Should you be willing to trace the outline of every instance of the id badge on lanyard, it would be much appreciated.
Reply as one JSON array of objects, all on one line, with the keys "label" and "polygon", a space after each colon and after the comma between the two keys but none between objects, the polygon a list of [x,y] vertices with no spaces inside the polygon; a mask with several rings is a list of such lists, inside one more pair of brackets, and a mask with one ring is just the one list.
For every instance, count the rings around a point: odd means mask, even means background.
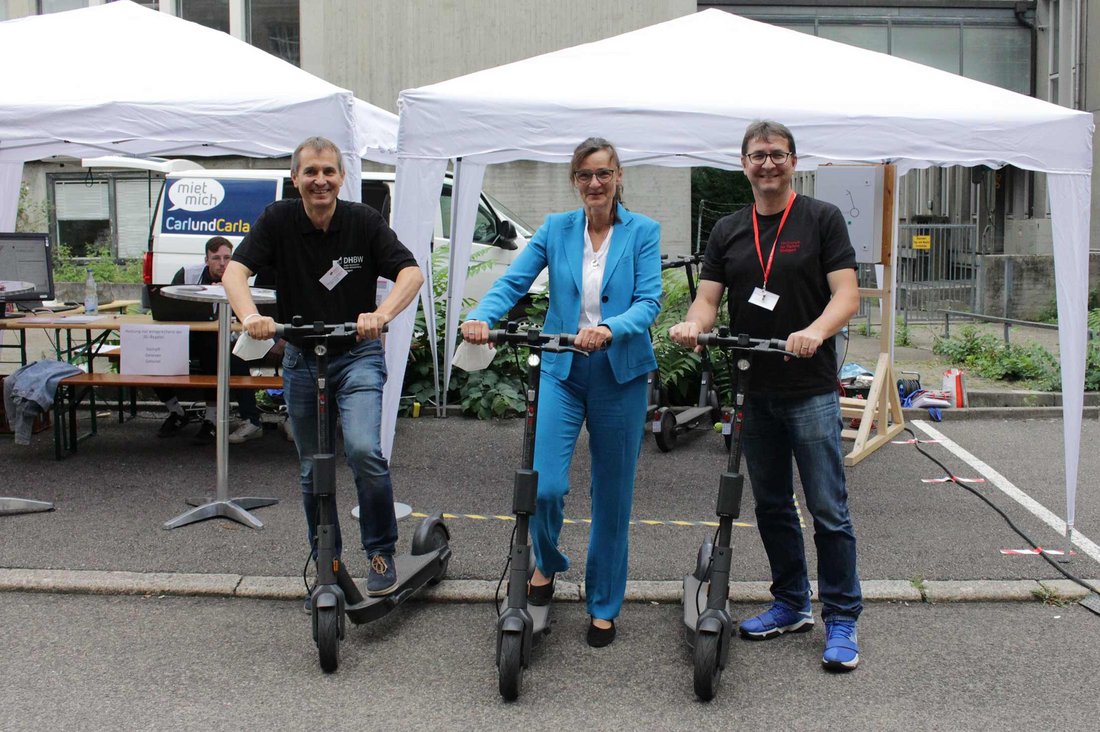
[{"label": "id badge on lanyard", "polygon": [[752,211],[752,216],[755,244],[758,257],[763,273],[763,287],[755,287],[748,301],[749,303],[772,312],[778,302],[779,296],[773,292],[766,290],[779,238],[795,199],[796,195],[792,190],[789,200],[779,224],[767,263],[765,264],[760,243],[760,235],[755,202]]}]

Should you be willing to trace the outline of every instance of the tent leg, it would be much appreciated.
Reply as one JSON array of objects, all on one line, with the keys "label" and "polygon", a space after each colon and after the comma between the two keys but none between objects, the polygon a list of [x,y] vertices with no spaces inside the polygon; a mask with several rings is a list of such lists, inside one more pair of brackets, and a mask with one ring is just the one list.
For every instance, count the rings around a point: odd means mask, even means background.
[{"label": "tent leg", "polygon": [[1072,524],[1067,523],[1066,528],[1065,546],[1064,553],[1058,560],[1061,563],[1069,563],[1072,561],[1073,537],[1074,528]]}]

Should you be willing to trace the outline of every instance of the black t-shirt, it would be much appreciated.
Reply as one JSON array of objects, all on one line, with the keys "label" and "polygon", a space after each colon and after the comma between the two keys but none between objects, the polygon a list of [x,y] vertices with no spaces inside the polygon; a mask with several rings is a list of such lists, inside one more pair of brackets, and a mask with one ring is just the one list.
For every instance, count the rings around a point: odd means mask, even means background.
[{"label": "black t-shirt", "polygon": [[[186,267],[181,267],[174,276],[170,284],[175,285],[188,284],[185,282],[186,276]],[[215,284],[212,280],[208,266],[204,266],[197,284]]]},{"label": "black t-shirt", "polygon": [[[316,229],[306,214],[300,198],[274,202],[266,208],[234,253],[233,258],[254,272],[269,271],[274,273],[279,321],[288,323],[294,315],[301,315],[307,323],[320,320],[328,323],[355,322],[359,314],[376,310],[377,279],[381,276],[394,282],[401,269],[418,265],[413,255],[400,241],[376,210],[367,205],[339,200],[327,232]],[[348,274],[330,290],[319,281],[333,266],[336,261]]]},{"label": "black t-shirt", "polygon": [[[731,333],[746,333],[753,337],[786,339],[791,333],[805,328],[820,316],[832,296],[826,277],[827,273],[856,267],[855,255],[842,214],[835,205],[805,196],[796,196],[776,246],[766,290],[780,297],[773,311],[748,303],[755,287],[763,287],[763,271],[755,244],[751,206],[718,220],[710,236],[700,274],[701,279],[719,282],[727,287]],[[836,389],[836,357],[834,339],[828,338],[812,358],[783,361],[781,356],[758,356],[754,358],[748,392],[790,397],[805,397],[829,392]],[[758,216],[761,255],[766,266],[783,213]]]}]

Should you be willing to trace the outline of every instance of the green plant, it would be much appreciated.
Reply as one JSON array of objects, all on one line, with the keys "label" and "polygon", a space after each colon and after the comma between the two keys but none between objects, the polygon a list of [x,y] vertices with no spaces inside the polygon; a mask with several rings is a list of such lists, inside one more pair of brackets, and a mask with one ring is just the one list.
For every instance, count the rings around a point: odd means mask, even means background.
[{"label": "green plant", "polygon": [[[934,352],[984,378],[1008,381],[1024,382],[1027,386],[1044,391],[1056,391],[1061,388],[1059,360],[1043,347],[1035,344],[1021,345],[1007,344],[993,334],[980,334],[974,326],[965,326],[953,338],[937,338],[933,347]],[[1086,389],[1094,389],[1100,386],[1100,346],[1091,343],[1086,349]]]},{"label": "green plant", "polygon": [[865,337],[869,337],[873,335],[873,330],[867,321],[860,321],[855,327],[856,334]]},{"label": "green plant", "polygon": [[1073,600],[1064,596],[1055,589],[1042,584],[1037,588],[1031,590],[1031,593],[1036,599],[1044,604],[1059,607],[1065,607],[1072,604]]},{"label": "green plant", "polygon": [[34,203],[31,199],[29,186],[21,180],[20,185],[16,221],[16,232],[43,232],[47,230],[48,222],[48,209],[45,203]]},{"label": "green plant", "polygon": [[908,325],[902,322],[896,323],[894,341],[895,346],[900,346],[904,347],[912,345],[912,341],[910,329]]},{"label": "green plant", "polygon": [[57,244],[54,253],[54,280],[60,282],[82,282],[86,279],[87,270],[91,268],[94,278],[100,283],[117,283],[140,284],[142,280],[142,263],[140,259],[112,259],[105,246],[91,250],[88,257],[73,257],[70,248],[63,244]]},{"label": "green plant", "polygon": [[[453,368],[447,402],[461,405],[463,414],[484,419],[524,413],[526,405],[523,387],[526,376],[525,366],[502,350],[486,370],[471,373]],[[410,414],[412,400],[426,405],[436,402],[432,349],[423,310],[417,313],[405,376],[403,394],[413,397],[402,408],[402,414]],[[444,352],[444,334],[446,319],[446,295],[448,280],[446,247],[436,249],[433,255],[433,291],[435,298],[435,314],[437,333],[435,348],[441,359]],[[536,298],[529,308],[531,319],[545,312],[545,298]],[[473,260],[468,273],[474,274],[490,266],[492,262]],[[467,299],[463,305],[465,310],[473,303]]]}]

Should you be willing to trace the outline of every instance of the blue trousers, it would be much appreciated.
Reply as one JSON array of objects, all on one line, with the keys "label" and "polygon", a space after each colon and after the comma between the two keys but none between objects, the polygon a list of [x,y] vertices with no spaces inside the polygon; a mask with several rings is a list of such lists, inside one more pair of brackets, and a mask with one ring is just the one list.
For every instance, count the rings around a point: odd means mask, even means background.
[{"label": "blue trousers", "polygon": [[[358,496],[360,530],[363,548],[369,554],[393,554],[398,536],[389,466],[381,451],[381,431],[382,394],[387,375],[383,349],[379,340],[358,342],[351,350],[329,359],[327,374],[329,395],[328,431],[335,438],[337,411],[341,420],[345,457],[354,477]],[[288,342],[283,357],[284,397],[288,408],[289,422],[299,455],[301,488],[310,545],[315,550],[316,528],[318,521],[316,501],[313,492],[313,456],[318,447],[316,397],[316,358],[311,351],[303,351]],[[335,496],[332,503],[337,556],[343,550]]]},{"label": "blue trousers", "polygon": [[596,352],[587,357],[574,355],[568,380],[562,381],[544,373],[541,380],[534,464],[539,477],[536,515],[531,520],[531,536],[536,565],[544,575],[568,570],[571,562],[557,547],[564,518],[564,497],[568,493],[570,465],[582,423],[587,423],[591,456],[591,491],[592,515],[585,581],[587,609],[592,617],[611,620],[618,616],[625,593],[627,567],[629,526],[637,461],[644,431],[647,402],[645,374],[623,385],[615,380],[606,352]]},{"label": "blue trousers", "polygon": [[755,395],[747,397],[744,415],[744,451],[756,506],[758,529],[770,563],[772,578],[771,592],[777,601],[797,610],[809,610],[810,589],[803,537],[794,501],[792,456],[797,464],[809,512],[812,517],[818,561],[818,579],[823,619],[857,619],[863,608],[856,558],[856,540],[850,518],[841,449],[841,416],[836,392],[800,399],[786,399]]}]

